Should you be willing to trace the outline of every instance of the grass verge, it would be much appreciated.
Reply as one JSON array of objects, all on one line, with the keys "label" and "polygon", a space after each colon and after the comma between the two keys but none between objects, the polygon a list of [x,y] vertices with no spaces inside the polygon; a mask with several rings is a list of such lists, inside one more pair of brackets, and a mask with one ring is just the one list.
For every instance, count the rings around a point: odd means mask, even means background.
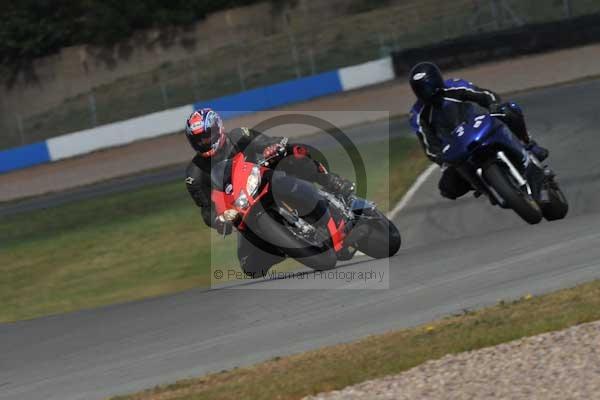
[{"label": "grass verge", "polygon": [[421,326],[368,337],[353,343],[334,346],[287,357],[278,358],[246,368],[239,368],[188,380],[130,395],[117,397],[113,400],[200,400],[269,399],[290,400],[321,392],[335,390],[364,381],[402,372],[428,360],[439,358],[450,353],[457,353],[481,348],[600,319],[600,280],[539,297],[527,296],[517,301],[501,302],[496,306],[451,317]]},{"label": "grass verge", "polygon": [[[128,301],[210,285],[211,266],[238,266],[235,251],[236,239],[233,235],[224,240],[211,233],[204,225],[184,186],[183,181],[149,187],[130,192],[111,195],[38,211],[6,217],[0,219],[0,322],[4,322]],[[401,196],[427,162],[422,155],[415,139],[396,139],[389,143],[374,143],[361,146],[361,154],[367,167],[369,196],[375,199],[383,210]],[[342,154],[327,154],[336,171],[345,171]]]}]

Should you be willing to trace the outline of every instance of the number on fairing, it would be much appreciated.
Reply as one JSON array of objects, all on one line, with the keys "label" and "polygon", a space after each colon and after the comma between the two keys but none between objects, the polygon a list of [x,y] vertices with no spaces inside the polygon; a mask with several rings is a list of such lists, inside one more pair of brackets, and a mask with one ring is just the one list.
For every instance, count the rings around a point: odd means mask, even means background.
[{"label": "number on fairing", "polygon": [[481,125],[483,121],[482,121],[485,117],[485,115],[481,115],[475,118],[474,117],[475,122],[473,126],[475,128],[479,128]]}]

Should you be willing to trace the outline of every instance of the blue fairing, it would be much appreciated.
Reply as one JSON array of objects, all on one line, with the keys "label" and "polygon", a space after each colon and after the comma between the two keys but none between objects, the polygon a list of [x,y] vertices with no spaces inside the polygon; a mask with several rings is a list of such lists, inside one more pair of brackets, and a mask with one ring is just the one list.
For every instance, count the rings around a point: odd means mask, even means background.
[{"label": "blue fairing", "polygon": [[527,158],[527,154],[523,146],[514,136],[503,123],[487,114],[482,114],[473,118],[467,122],[463,123],[456,128],[449,137],[443,139],[443,161],[451,165],[473,160],[474,156],[481,154],[489,149],[496,149],[505,151],[509,157],[520,162],[517,164],[524,165]]}]

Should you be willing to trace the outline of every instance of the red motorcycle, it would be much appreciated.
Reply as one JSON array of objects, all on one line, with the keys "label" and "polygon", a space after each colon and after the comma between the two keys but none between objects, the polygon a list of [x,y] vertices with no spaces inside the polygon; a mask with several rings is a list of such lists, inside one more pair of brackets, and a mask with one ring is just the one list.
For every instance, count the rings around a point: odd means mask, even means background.
[{"label": "red motorcycle", "polygon": [[242,235],[251,230],[258,237],[279,249],[284,254],[315,270],[325,270],[334,268],[338,260],[350,260],[358,250],[373,258],[386,258],[392,256],[399,250],[401,243],[400,233],[393,223],[370,201],[356,197],[349,200],[318,188],[313,184],[269,167],[269,160],[260,160],[256,163],[248,161],[243,153],[239,153],[231,159],[225,160],[213,166],[211,171],[212,191],[211,197],[216,206],[216,213],[233,224]]}]

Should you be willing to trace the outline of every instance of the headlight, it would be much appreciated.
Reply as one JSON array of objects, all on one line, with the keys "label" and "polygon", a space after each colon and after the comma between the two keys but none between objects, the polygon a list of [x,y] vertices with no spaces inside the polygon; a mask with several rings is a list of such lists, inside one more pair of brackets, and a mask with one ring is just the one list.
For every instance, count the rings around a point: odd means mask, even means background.
[{"label": "headlight", "polygon": [[246,192],[251,196],[255,195],[260,185],[261,181],[261,179],[260,170],[258,166],[254,166],[247,180]]},{"label": "headlight", "polygon": [[247,197],[245,193],[243,191],[234,202],[235,207],[242,209],[244,209],[248,207],[249,206],[249,202]]}]

